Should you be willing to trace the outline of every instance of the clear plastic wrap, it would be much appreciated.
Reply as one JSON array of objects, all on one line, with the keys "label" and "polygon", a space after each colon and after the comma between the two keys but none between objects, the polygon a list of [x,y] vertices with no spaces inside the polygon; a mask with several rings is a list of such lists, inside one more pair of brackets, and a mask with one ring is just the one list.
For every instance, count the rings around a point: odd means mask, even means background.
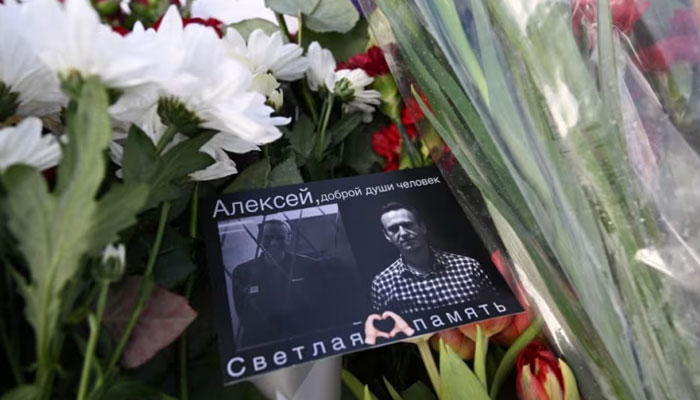
[{"label": "clear plastic wrap", "polygon": [[[459,163],[455,166],[444,156],[439,163],[470,217],[480,222],[482,237],[494,249],[504,246],[510,256],[513,272],[546,322],[549,337],[573,368],[588,399],[692,399],[700,397],[700,199],[700,47],[697,9],[679,0],[416,0],[362,0],[375,36],[386,52],[405,101],[420,103],[431,123],[421,128],[438,131]],[[480,212],[479,204],[485,204],[489,215]]]}]

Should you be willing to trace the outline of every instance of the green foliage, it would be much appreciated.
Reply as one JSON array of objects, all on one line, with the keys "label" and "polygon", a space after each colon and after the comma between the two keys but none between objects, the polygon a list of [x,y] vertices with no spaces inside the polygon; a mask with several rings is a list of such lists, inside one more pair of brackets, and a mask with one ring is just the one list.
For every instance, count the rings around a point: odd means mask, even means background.
[{"label": "green foliage", "polygon": [[456,353],[448,346],[441,342],[440,347],[440,374],[441,378],[440,389],[440,400],[489,400],[488,394],[477,377]]},{"label": "green foliage", "polygon": [[345,369],[343,369],[341,373],[341,378],[343,382],[347,385],[350,390],[358,400],[376,400],[376,398],[369,390],[367,385],[365,385],[355,377],[352,373]]},{"label": "green foliage", "polygon": [[[229,26],[237,30],[246,41],[252,32],[257,29],[262,29],[265,34],[270,35],[280,30],[278,26],[271,22],[260,18],[253,18],[234,23]],[[287,37],[284,35],[282,35],[283,41],[288,41]]]},{"label": "green foliage", "polygon": [[182,195],[189,181],[187,175],[193,172],[206,167],[212,163],[211,157],[199,151],[202,145],[214,136],[213,132],[201,132],[191,138],[178,143],[161,155],[157,154],[156,147],[148,136],[138,127],[132,124],[124,150],[122,165],[124,182],[128,184],[147,184],[149,188],[148,193],[148,201],[143,209],[149,209],[156,206],[162,202],[176,199]]},{"label": "green foliage", "polygon": [[56,190],[50,193],[43,177],[33,168],[18,166],[8,169],[2,178],[7,193],[6,208],[9,229],[17,241],[29,272],[28,280],[16,274],[17,281],[25,301],[25,313],[36,334],[37,376],[37,388],[44,397],[51,389],[51,380],[60,346],[57,336],[58,325],[62,309],[70,309],[70,304],[62,303],[75,301],[75,294],[65,293],[68,284],[81,270],[86,254],[97,254],[106,243],[116,239],[118,232],[134,223],[136,213],[144,203],[146,191],[143,185],[124,185],[113,188],[98,201],[96,198],[105,174],[105,151],[110,141],[112,132],[107,110],[109,102],[107,92],[96,78],[80,78],[73,75],[70,79],[71,100],[66,113],[66,129],[68,140],[58,171]]},{"label": "green foliage", "polygon": [[294,124],[292,131],[286,130],[286,136],[290,143],[292,149],[304,159],[309,158],[315,146],[315,133],[313,121],[306,115],[302,115]]},{"label": "green foliage", "polygon": [[310,29],[316,32],[336,32],[345,33],[351,30],[360,18],[359,14],[350,0],[266,0],[266,5],[279,13],[295,16],[299,13],[303,14],[303,23]]},{"label": "green foliage", "polygon": [[265,0],[266,6],[279,13],[296,16],[298,12],[305,14],[311,14],[318,5],[321,0]]},{"label": "green foliage", "polygon": [[295,157],[292,155],[273,168],[268,177],[268,183],[269,187],[274,187],[294,184],[303,183],[303,179],[300,173],[296,163]]},{"label": "green foliage", "polygon": [[304,15],[304,23],[312,30],[318,32],[335,32],[346,33],[352,29],[360,18],[359,12],[355,8],[350,0],[321,0],[312,13]]},{"label": "green foliage", "polygon": [[345,33],[329,32],[319,33],[310,29],[305,25],[302,26],[303,32],[302,38],[304,47],[308,47],[311,42],[316,41],[324,48],[330,50],[338,61],[347,59],[354,55],[364,52],[367,48],[370,39],[368,21],[362,17],[351,30]]},{"label": "green foliage", "polygon": [[410,387],[401,393],[403,400],[437,400],[437,398],[430,388],[426,384],[421,381],[418,381],[410,386]]},{"label": "green foliage", "polygon": [[238,191],[264,188],[268,187],[268,179],[271,169],[269,159],[265,158],[252,164],[238,174],[232,183],[223,190],[223,193],[232,193]]},{"label": "green foliage", "polygon": [[103,400],[137,399],[142,400],[174,400],[174,398],[164,394],[159,390],[145,383],[139,379],[128,377],[122,377],[108,388],[101,398]]}]

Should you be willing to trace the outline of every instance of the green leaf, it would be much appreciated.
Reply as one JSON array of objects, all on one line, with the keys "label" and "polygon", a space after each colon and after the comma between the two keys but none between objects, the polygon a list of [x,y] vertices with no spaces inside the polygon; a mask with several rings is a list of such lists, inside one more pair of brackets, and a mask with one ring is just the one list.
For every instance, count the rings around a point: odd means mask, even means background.
[{"label": "green leaf", "polygon": [[359,12],[355,8],[350,0],[321,0],[311,14],[306,14],[303,21],[309,29],[318,32],[335,32],[346,33],[353,28],[360,18]]},{"label": "green leaf", "polygon": [[295,157],[292,155],[273,168],[268,177],[268,187],[272,187],[302,183],[303,183],[303,179],[300,173],[296,163]]},{"label": "green leaf", "polygon": [[441,400],[462,400],[466,399],[473,400],[489,400],[488,394],[476,376],[456,353],[442,342],[440,344],[440,370],[441,382],[440,386]]},{"label": "green leaf", "polygon": [[437,398],[430,388],[420,380],[412,385],[402,393],[402,397],[406,400],[437,400]]},{"label": "green leaf", "polygon": [[193,172],[208,167],[212,162],[211,156],[200,152],[200,148],[213,137],[214,132],[200,132],[195,136],[177,144],[162,155],[158,156],[154,145],[145,133],[132,125],[124,151],[123,165],[124,183],[140,183],[147,184],[150,189],[148,199],[143,209],[149,209],[164,201],[173,200],[181,195],[186,185],[190,183],[188,175]]},{"label": "green leaf", "polygon": [[147,400],[162,400],[171,399],[173,398],[164,394],[155,388],[145,383],[138,379],[126,376],[121,376],[119,379],[115,380],[113,385],[108,388],[106,392],[102,395],[101,399],[106,400],[134,399]]},{"label": "green leaf", "polygon": [[342,118],[327,132],[327,136],[332,144],[337,144],[341,142],[361,124],[363,116],[362,113],[350,113],[352,114],[347,114]]},{"label": "green leaf", "polygon": [[91,243],[90,248],[93,252],[99,251],[108,244],[117,241],[119,232],[127,228],[137,222],[136,216],[145,204],[148,198],[149,190],[148,185],[144,183],[131,183],[129,184],[117,184],[112,187],[108,193],[99,200],[95,216],[92,222],[90,238]]},{"label": "green leaf", "polygon": [[157,285],[167,289],[173,289],[184,282],[188,277],[196,268],[190,256],[190,250],[192,247],[192,240],[172,231],[167,231],[164,238],[160,254],[154,270],[154,278]]},{"label": "green leaf", "polygon": [[[280,31],[280,28],[275,24],[267,20],[259,18],[253,18],[234,23],[229,26],[237,30],[246,41],[252,32],[257,29],[262,29],[264,33],[269,36],[276,32]],[[288,41],[288,38],[284,35],[282,35],[283,41]]]},{"label": "green leaf", "polygon": [[297,16],[298,12],[302,12],[304,14],[311,14],[319,3],[319,0],[265,0],[265,5],[278,13]]},{"label": "green leaf", "polygon": [[223,193],[230,193],[238,191],[264,188],[268,187],[268,182],[271,166],[270,168],[269,160],[265,158],[260,160],[244,169],[241,173],[239,173],[231,184],[224,189]]},{"label": "green leaf", "polygon": [[341,376],[342,381],[346,384],[355,397],[359,400],[367,399],[365,396],[368,391],[369,395],[372,400],[376,400],[376,398],[370,391],[369,393],[368,387],[361,382],[350,372],[346,369],[342,369]]},{"label": "green leaf", "polygon": [[362,17],[350,31],[345,33],[331,32],[320,33],[310,30],[304,25],[302,26],[303,32],[302,38],[303,40],[302,47],[307,47],[311,42],[316,41],[324,48],[329,49],[337,60],[347,60],[352,56],[364,52],[368,45],[370,39],[368,21]]},{"label": "green leaf", "polygon": [[26,385],[22,385],[13,389],[10,391],[5,393],[1,398],[3,400],[22,400],[33,399],[38,398],[39,392],[35,386]]},{"label": "green leaf", "polygon": [[122,168],[123,178],[125,182],[147,182],[152,174],[158,159],[156,148],[151,139],[137,126],[132,124],[129,131],[124,148],[124,152],[122,162]]},{"label": "green leaf", "polygon": [[287,131],[287,137],[290,142],[292,149],[295,151],[305,159],[309,158],[315,146],[315,138],[314,125],[311,119],[307,115],[302,115],[295,123],[293,128],[291,131]]},{"label": "green leaf", "polygon": [[66,130],[69,139],[58,172],[58,182],[55,193],[49,194],[45,181],[36,169],[23,166],[11,167],[2,178],[8,193],[6,207],[9,229],[18,242],[18,246],[27,263],[31,278],[23,286],[26,316],[36,333],[36,350],[40,372],[47,373],[54,365],[52,347],[61,307],[63,288],[80,270],[84,254],[90,249],[93,222],[96,212],[95,198],[105,173],[105,153],[112,134],[109,118],[107,93],[96,78],[88,78],[76,86],[75,99],[71,101],[66,116]]},{"label": "green leaf", "polygon": [[349,136],[344,143],[344,150],[343,159],[344,163],[359,173],[362,174],[379,171],[386,161],[372,150],[372,136],[374,132],[380,128],[382,123],[380,118],[374,118],[377,120],[369,124],[362,124],[357,132]]},{"label": "green leaf", "polygon": [[389,392],[390,395],[393,400],[404,400],[402,397],[385,377],[383,377],[383,380],[386,387]]}]

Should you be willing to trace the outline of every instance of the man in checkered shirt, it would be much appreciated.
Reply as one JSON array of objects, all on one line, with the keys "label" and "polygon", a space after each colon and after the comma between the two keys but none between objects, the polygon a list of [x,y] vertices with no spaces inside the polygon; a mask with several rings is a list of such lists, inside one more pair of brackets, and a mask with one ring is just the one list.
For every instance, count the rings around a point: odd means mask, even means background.
[{"label": "man in checkered shirt", "polygon": [[373,308],[378,312],[389,310],[402,314],[415,313],[476,300],[484,293],[495,289],[477,261],[469,257],[436,250],[429,245],[427,237],[427,230],[417,211],[411,207],[393,202],[382,207],[381,220],[384,235],[401,253],[400,257],[380,273],[374,277],[371,288]]}]

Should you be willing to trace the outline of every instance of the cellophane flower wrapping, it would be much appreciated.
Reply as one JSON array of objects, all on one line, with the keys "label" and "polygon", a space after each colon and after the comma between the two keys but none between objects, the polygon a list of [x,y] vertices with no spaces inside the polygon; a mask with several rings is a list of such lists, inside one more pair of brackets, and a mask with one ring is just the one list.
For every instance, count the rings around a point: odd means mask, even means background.
[{"label": "cellophane flower wrapping", "polygon": [[363,9],[399,83],[404,101],[420,104],[431,122],[420,127],[423,133],[436,130],[452,151],[436,161],[490,248],[506,247],[516,279],[546,323],[548,336],[578,377],[586,399],[690,399],[700,397],[700,207],[700,45],[698,25],[699,2],[658,0],[362,0]]}]

